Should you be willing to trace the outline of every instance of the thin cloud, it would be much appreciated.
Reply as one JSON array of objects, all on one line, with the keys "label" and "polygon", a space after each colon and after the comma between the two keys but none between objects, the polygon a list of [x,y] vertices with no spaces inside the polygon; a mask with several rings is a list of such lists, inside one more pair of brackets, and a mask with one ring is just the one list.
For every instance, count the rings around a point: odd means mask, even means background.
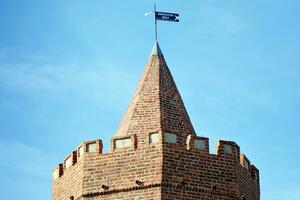
[{"label": "thin cloud", "polygon": [[233,34],[237,33],[241,31],[245,31],[248,27],[249,26],[243,18],[236,13],[227,9],[219,7],[217,7],[213,5],[206,5],[205,7],[201,8],[201,12],[200,10],[194,17],[198,19],[195,21],[200,21],[203,27],[201,30],[201,32],[205,31],[211,33],[215,32],[225,34],[223,33]]},{"label": "thin cloud", "polygon": [[[126,81],[129,80],[134,80],[131,74],[119,67],[112,66],[114,65],[97,60],[86,63],[73,63],[67,61],[63,63],[55,63],[48,60],[45,57],[37,55],[28,55],[28,57],[16,63],[11,63],[10,61],[0,62],[0,90],[7,89],[5,90],[15,91],[18,93],[33,97],[34,96],[47,95],[57,96],[63,93],[67,94],[71,93],[73,97],[79,97],[91,102],[100,105],[99,102],[105,107],[115,108],[115,104],[120,99],[132,92],[133,83]],[[109,94],[109,96],[103,94]]]},{"label": "thin cloud", "polygon": [[[17,141],[0,141],[0,156],[1,160],[0,164],[0,168],[2,171],[0,182],[1,188],[0,190],[2,199],[14,199],[27,198],[27,196],[31,199],[46,199],[42,196],[46,195],[50,200],[51,194],[51,189],[48,187],[51,182],[51,173],[54,166],[57,162],[56,158],[59,156],[45,151],[35,146],[30,145]],[[8,192],[13,191],[15,192]]]},{"label": "thin cloud", "polygon": [[19,174],[28,175],[31,177],[48,180],[49,174],[51,172],[51,168],[49,164],[55,163],[57,156],[52,154],[47,153],[37,147],[22,143],[18,141],[14,141],[10,142],[6,141],[0,141],[0,154],[1,160],[0,167],[12,171],[17,171]]}]

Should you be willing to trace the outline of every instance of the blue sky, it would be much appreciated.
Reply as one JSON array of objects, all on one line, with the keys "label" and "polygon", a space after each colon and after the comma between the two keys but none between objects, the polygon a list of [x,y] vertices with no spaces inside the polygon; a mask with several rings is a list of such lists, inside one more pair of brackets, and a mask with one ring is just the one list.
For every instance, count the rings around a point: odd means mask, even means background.
[{"label": "blue sky", "polygon": [[[84,140],[102,138],[107,152],[110,139],[115,133],[121,118],[125,111],[154,44],[152,16],[144,17],[144,13],[152,10],[153,1],[103,1],[91,0],[87,1],[35,0],[1,0],[0,5],[0,185],[1,199],[51,200],[51,172],[53,167]],[[299,58],[300,46],[300,0],[254,0],[248,1],[226,0],[177,1],[156,1],[158,10],[180,12],[180,23],[158,22],[160,45],[180,91],[197,133],[210,138],[211,152],[214,153],[217,139],[234,140],[240,145],[241,149],[260,170],[261,176],[261,200],[298,200],[300,195],[299,131],[300,127],[300,62]]]}]

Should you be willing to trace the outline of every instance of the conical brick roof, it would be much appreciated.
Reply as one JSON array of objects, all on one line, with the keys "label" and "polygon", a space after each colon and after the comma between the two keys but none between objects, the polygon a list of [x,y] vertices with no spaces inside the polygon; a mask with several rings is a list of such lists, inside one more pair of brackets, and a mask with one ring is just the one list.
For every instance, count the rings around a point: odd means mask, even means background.
[{"label": "conical brick roof", "polygon": [[160,130],[166,132],[175,133],[177,136],[178,143],[184,144],[188,135],[195,134],[195,132],[179,92],[174,81],[171,73],[166,63],[158,43],[156,42],[153,48],[152,52],[136,90],[132,100],[122,120],[121,120],[119,128],[116,135],[121,136],[137,134],[138,138],[144,138],[147,133]]}]

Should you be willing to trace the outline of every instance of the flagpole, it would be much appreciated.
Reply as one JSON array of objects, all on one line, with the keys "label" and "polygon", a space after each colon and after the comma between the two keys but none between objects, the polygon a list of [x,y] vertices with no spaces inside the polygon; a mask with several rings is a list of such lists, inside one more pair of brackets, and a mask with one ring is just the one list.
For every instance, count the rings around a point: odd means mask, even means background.
[{"label": "flagpole", "polygon": [[157,43],[157,26],[156,13],[156,4],[154,4],[154,12],[155,26],[155,40]]}]

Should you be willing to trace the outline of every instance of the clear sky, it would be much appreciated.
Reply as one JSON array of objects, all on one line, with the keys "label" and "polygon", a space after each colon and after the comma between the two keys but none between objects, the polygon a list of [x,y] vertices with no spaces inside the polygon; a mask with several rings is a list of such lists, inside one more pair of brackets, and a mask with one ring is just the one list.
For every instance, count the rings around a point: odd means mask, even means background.
[{"label": "clear sky", "polygon": [[[154,43],[152,16],[145,17],[144,13],[152,10],[153,1],[137,1],[64,0],[0,0],[0,192],[2,200],[51,200],[51,181],[52,169],[84,140],[102,138],[107,152],[110,139],[115,133],[121,118],[127,107]],[[180,23],[158,22],[160,45],[179,89],[198,135],[210,137],[211,153],[215,152],[215,144],[218,139],[233,140],[239,144],[241,149],[260,170],[261,176],[261,200],[299,200],[300,190],[299,132],[300,128],[300,38],[300,0],[252,0],[246,1],[234,0],[168,1],[156,1],[158,10],[180,12]]]}]

